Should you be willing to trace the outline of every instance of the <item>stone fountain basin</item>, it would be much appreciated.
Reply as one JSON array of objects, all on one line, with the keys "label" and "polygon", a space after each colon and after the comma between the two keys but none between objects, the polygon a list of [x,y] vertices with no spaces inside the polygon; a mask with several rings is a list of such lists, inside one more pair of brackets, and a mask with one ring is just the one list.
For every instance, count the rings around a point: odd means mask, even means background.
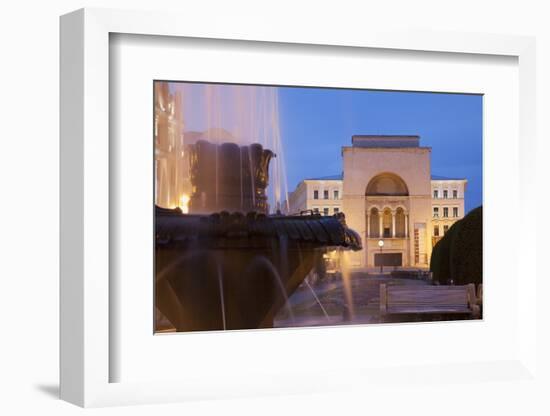
[{"label": "stone fountain basin", "polygon": [[179,209],[171,210],[156,207],[156,254],[155,261],[156,277],[155,294],[156,306],[179,331],[268,328],[273,326],[273,318],[286,301],[312,269],[318,256],[328,249],[339,248],[355,250],[361,250],[361,240],[357,233],[347,227],[342,213],[330,217],[318,215],[268,216],[252,212],[247,214],[223,212],[209,215],[183,215]]}]

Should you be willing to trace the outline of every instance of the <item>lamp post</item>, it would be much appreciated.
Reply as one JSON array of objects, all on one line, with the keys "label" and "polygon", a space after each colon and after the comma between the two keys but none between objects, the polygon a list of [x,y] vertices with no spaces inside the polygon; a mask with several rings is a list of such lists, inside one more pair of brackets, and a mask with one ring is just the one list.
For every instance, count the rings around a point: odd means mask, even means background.
[{"label": "lamp post", "polygon": [[383,250],[384,242],[381,238],[378,242],[378,246],[380,247],[380,273],[383,273],[383,263],[382,252]]}]

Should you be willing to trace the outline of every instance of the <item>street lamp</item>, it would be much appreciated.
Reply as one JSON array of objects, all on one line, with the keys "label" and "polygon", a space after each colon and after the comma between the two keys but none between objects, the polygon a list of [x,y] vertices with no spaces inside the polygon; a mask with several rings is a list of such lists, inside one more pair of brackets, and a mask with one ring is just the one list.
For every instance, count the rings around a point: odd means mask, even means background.
[{"label": "street lamp", "polygon": [[382,252],[384,244],[384,242],[381,238],[378,242],[378,246],[380,247],[380,273],[383,273],[383,263]]}]

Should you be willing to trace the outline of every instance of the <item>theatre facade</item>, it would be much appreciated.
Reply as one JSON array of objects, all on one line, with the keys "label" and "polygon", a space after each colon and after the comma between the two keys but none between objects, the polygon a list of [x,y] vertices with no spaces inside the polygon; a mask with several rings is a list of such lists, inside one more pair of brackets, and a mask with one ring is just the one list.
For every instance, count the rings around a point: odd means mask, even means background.
[{"label": "theatre facade", "polygon": [[350,254],[351,267],[367,269],[380,266],[422,268],[428,268],[433,246],[455,222],[464,216],[464,195],[467,181],[463,178],[450,178],[431,175],[431,148],[420,146],[420,136],[401,136],[357,135],[352,137],[352,144],[342,148],[343,175],[304,179],[289,197],[289,211],[294,213],[306,210],[315,210],[324,215],[331,215],[344,211],[347,224],[361,235],[364,249]]}]

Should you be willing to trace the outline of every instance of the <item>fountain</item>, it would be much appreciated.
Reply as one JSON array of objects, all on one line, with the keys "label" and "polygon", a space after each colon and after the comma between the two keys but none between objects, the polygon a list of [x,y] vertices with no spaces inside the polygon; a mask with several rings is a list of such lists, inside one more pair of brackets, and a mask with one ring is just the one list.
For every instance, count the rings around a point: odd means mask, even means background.
[{"label": "fountain", "polygon": [[241,146],[231,142],[216,144],[203,140],[188,146],[190,177],[192,192],[189,202],[189,214],[183,214],[179,208],[171,209],[156,207],[155,305],[178,331],[269,328],[273,326],[273,319],[314,266],[316,260],[328,249],[338,247],[354,250],[362,249],[359,235],[346,226],[344,214],[340,213],[330,217],[312,213],[292,215],[268,215],[269,209],[266,193],[270,160],[277,155],[257,143]]}]

